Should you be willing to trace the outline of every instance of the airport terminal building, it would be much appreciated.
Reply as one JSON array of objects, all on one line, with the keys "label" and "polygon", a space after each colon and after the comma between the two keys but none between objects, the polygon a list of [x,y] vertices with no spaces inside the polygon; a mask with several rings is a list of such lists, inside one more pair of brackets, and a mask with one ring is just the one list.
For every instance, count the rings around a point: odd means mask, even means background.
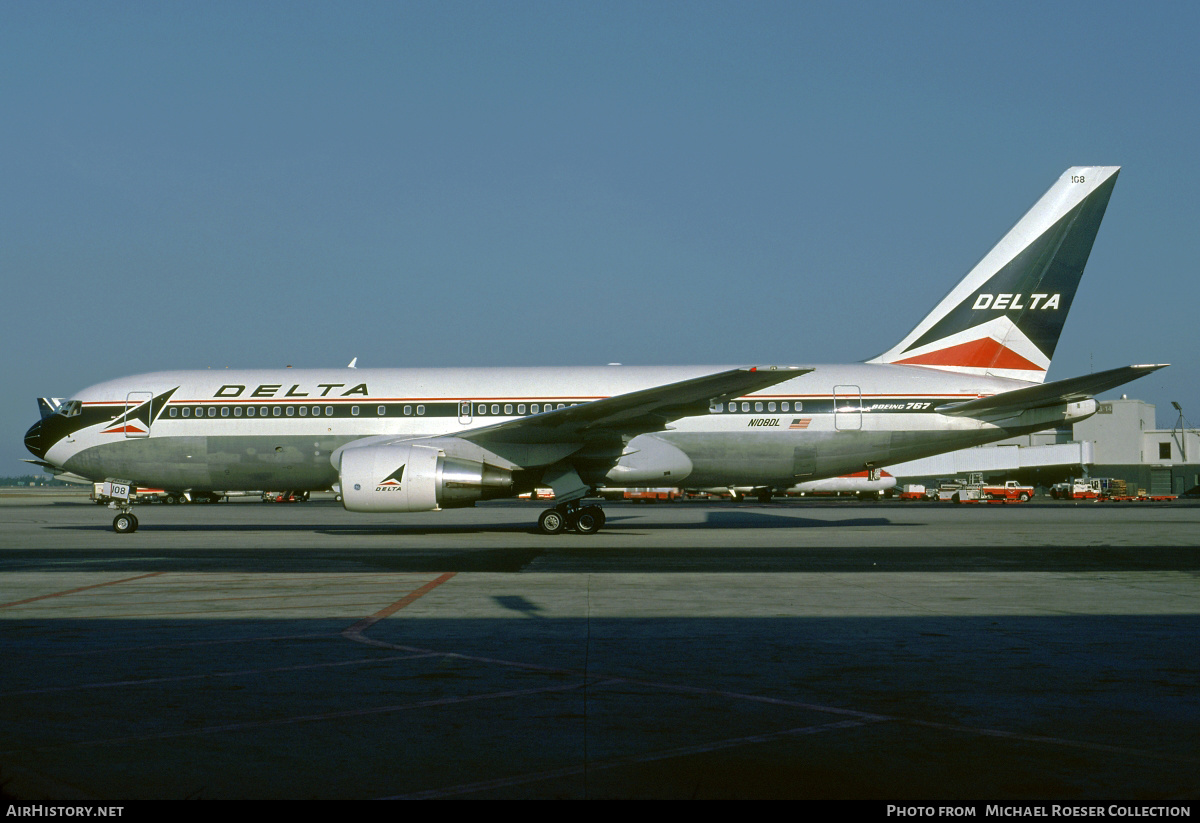
[{"label": "airport terminal building", "polygon": [[1045,487],[1072,477],[1103,477],[1124,480],[1130,490],[1141,490],[1150,495],[1179,495],[1200,491],[1200,430],[1187,427],[1181,410],[1174,428],[1156,429],[1156,407],[1141,400],[1124,398],[1101,401],[1096,415],[1074,425],[902,464],[886,468],[902,482],[931,482],[981,471],[987,480],[1016,479],[1026,484]]}]

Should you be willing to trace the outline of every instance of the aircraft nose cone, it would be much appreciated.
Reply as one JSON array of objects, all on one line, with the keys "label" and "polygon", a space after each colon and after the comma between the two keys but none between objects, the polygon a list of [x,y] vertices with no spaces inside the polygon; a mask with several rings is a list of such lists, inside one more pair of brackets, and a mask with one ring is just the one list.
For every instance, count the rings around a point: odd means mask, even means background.
[{"label": "aircraft nose cone", "polygon": [[40,459],[44,459],[46,450],[43,444],[43,438],[42,433],[43,425],[43,421],[39,420],[30,427],[25,436],[25,445],[28,451]]}]

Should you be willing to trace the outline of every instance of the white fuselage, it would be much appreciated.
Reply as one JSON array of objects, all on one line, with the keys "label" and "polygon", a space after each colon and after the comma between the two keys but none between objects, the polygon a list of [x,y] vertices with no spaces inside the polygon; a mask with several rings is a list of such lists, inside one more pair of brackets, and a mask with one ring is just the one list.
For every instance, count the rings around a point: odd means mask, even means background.
[{"label": "white fuselage", "polygon": [[[721,366],[670,367],[611,367],[170,371],[139,375],[97,384],[74,395],[76,418],[49,419],[37,436],[46,461],[90,480],[113,479],[174,490],[323,489],[337,481],[338,469],[330,458],[341,448],[365,437],[415,438],[452,437],[483,426],[723,371]],[[913,366],[855,364],[813,367],[810,373],[670,422],[664,430],[638,436],[667,442],[688,456],[688,476],[671,478],[671,485],[781,485],[850,473],[1063,424],[1093,413],[1093,400],[989,420],[941,414],[938,407],[1025,387],[1028,383]],[[533,471],[563,457],[561,450],[543,457],[535,451],[500,456],[514,467]],[[579,472],[588,483],[613,482],[604,459]],[[155,401],[145,421],[125,421],[126,412],[153,397]]]}]

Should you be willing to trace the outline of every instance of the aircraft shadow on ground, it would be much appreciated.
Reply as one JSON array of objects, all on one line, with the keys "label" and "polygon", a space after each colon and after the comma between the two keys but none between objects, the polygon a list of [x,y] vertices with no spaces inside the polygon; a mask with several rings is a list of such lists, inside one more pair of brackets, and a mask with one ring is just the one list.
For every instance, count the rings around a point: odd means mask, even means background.
[{"label": "aircraft shadow on ground", "polygon": [[[508,534],[527,533],[540,535],[532,518],[528,523],[495,523],[431,525],[427,524],[405,524],[401,513],[397,521],[384,526],[359,523],[336,525],[305,523],[156,523],[148,516],[143,524],[146,532],[165,533],[253,533],[260,532],[277,533],[292,532],[325,534],[332,537],[366,535]],[[608,514],[604,529],[605,533],[624,530],[641,533],[663,531],[725,529],[851,528],[874,527],[913,527],[925,525],[920,523],[897,523],[886,517],[810,518],[752,510],[708,511],[703,521],[689,522],[647,522],[645,518],[635,515]],[[47,527],[54,530],[111,532],[111,525],[102,521],[86,525],[59,525]]]},{"label": "aircraft shadow on ground", "polygon": [[[521,596],[499,595],[505,617],[409,617],[383,620],[366,632],[372,641],[423,650],[424,655],[351,643],[344,633],[357,618],[185,617],[15,620],[0,619],[0,634],[8,643],[1,712],[5,771],[15,768],[112,797],[368,797],[455,787],[514,774],[546,774],[533,782],[496,790],[500,796],[554,797],[581,792],[575,773],[595,762],[601,796],[694,797],[700,778],[706,795],[739,799],[788,796],[837,797],[957,796],[988,797],[1194,797],[1198,787],[1194,745],[1196,663],[1178,653],[1200,629],[1196,615],[643,617],[546,617]],[[815,737],[794,734],[796,727],[885,718],[887,723],[851,723]],[[613,752],[648,756],[634,768],[605,771]],[[698,740],[737,743],[687,754]],[[778,737],[749,744],[747,726]],[[330,769],[330,760],[359,763],[354,769]],[[565,767],[577,770],[557,780],[549,774]],[[466,797],[489,797],[490,791],[472,789]]]},{"label": "aircraft shadow on ground", "polygon": [[281,546],[176,548],[157,546],[75,549],[12,549],[0,551],[0,573],[39,571],[137,574],[153,572],[201,572],[231,574],[297,574],[486,572],[491,573],[778,573],[1013,573],[1030,572],[1085,573],[1164,571],[1200,572],[1200,553],[1190,547],[1010,546],[832,546],[810,545],[762,546],[745,543],[722,546],[615,546],[599,544],[588,536],[530,537],[529,545],[506,547],[404,547],[403,536],[387,530],[380,535],[398,539],[394,545],[290,548]]}]

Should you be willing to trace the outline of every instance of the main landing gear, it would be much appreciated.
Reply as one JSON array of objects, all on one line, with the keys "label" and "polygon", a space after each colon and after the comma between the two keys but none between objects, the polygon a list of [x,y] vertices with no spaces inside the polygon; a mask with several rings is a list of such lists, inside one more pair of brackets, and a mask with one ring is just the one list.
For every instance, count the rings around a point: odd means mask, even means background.
[{"label": "main landing gear", "polygon": [[595,534],[603,527],[606,518],[602,508],[597,505],[581,505],[577,500],[543,511],[538,520],[538,529],[544,534],[557,534],[567,530],[573,530],[580,534]]}]

